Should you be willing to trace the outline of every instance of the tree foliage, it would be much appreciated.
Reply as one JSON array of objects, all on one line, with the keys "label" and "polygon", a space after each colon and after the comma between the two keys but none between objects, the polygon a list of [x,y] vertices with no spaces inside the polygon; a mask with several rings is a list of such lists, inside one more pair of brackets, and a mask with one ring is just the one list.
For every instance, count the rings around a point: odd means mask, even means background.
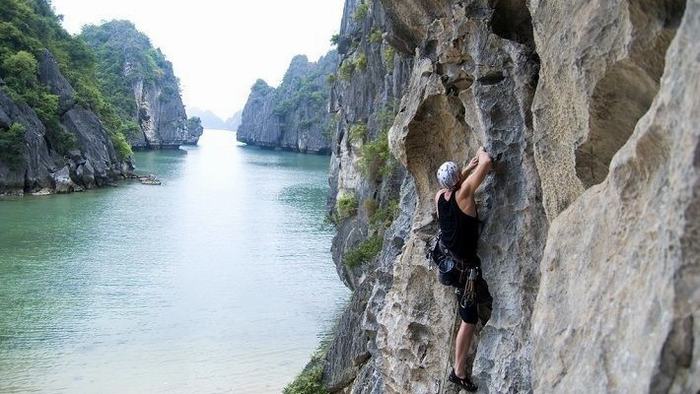
[{"label": "tree foliage", "polygon": [[343,220],[350,217],[355,215],[357,211],[358,205],[358,201],[355,193],[343,192],[338,195],[336,203],[336,208],[337,216],[339,220]]},{"label": "tree foliage", "polygon": [[21,50],[5,58],[1,64],[6,76],[5,81],[14,89],[18,91],[22,91],[35,88],[38,83],[37,77],[38,67],[38,63],[34,55],[26,51]]},{"label": "tree foliage", "polygon": [[16,169],[20,164],[22,159],[24,140],[24,136],[25,130],[24,126],[18,123],[14,123],[7,129],[0,128],[0,160],[13,169]]},{"label": "tree foliage", "polygon": [[369,12],[369,5],[365,0],[358,5],[353,14],[353,20],[357,21],[358,22],[363,20],[368,16]]},{"label": "tree foliage", "polygon": [[344,264],[351,268],[353,268],[372,261],[380,252],[383,244],[383,239],[378,235],[373,235],[345,253],[343,260]]},{"label": "tree foliage", "polygon": [[[36,60],[45,49],[49,50],[58,64],[60,71],[68,80],[76,92],[76,102],[81,105],[96,112],[116,145],[122,140],[124,131],[129,129],[125,123],[126,118],[120,117],[105,96],[111,95],[111,91],[101,89],[97,82],[95,58],[93,53],[80,38],[70,36],[61,26],[59,17],[54,13],[48,0],[3,0],[0,9],[0,75],[7,84],[4,89],[15,100],[26,103],[33,108],[47,129],[47,136],[54,149],[63,154],[75,145],[75,137],[61,130],[58,119],[58,97],[49,93],[47,87],[39,83],[36,66]],[[131,151],[127,149],[117,149],[122,157],[130,155]]]}]

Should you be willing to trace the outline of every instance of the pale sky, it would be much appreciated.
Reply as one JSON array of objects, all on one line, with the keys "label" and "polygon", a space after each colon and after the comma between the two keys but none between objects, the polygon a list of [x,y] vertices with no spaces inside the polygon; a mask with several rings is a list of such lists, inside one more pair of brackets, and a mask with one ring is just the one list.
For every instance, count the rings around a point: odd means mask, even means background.
[{"label": "pale sky", "polygon": [[185,106],[208,109],[225,119],[244,106],[251,86],[260,77],[275,87],[280,82],[292,57],[297,54],[306,54],[313,62],[330,49],[330,39],[339,29],[344,0],[208,0],[186,1],[164,0],[52,0],[56,13],[64,15],[64,27],[71,33],[78,33],[84,24],[98,24],[101,20],[130,19],[139,30],[149,36],[153,45],[160,48],[173,64],[175,73],[180,78]]}]

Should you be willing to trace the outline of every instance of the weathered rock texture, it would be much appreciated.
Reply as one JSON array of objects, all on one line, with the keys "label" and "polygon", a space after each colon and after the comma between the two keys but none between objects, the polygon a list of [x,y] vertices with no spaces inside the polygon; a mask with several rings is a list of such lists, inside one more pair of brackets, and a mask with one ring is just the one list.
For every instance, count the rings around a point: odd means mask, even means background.
[{"label": "weathered rock texture", "polygon": [[[698,392],[700,385],[699,341],[700,287],[700,131],[700,99],[696,96],[700,83],[700,1],[572,1],[568,2],[511,0],[491,1],[373,1],[358,18],[359,1],[347,0],[338,45],[343,62],[366,55],[367,69],[333,85],[330,108],[340,114],[331,163],[331,212],[343,196],[354,195],[358,201],[356,213],[339,221],[332,252],[341,277],[354,291],[327,356],[323,381],[333,393],[434,393],[455,391],[446,379],[451,367],[457,315],[454,294],[439,284],[425,256],[426,244],[436,227],[433,200],[437,185],[434,175],[439,164],[449,159],[465,163],[480,144],[500,160],[478,193],[479,213],[485,221],[479,252],[494,301],[491,317],[478,334],[472,372],[482,392]],[[399,165],[379,179],[361,171],[363,145],[382,137],[379,108],[398,98],[388,144]],[[344,265],[349,250],[374,234],[383,236],[383,248],[376,257],[357,268]],[[401,210],[387,230],[372,228],[369,198],[381,205],[399,197]],[[353,142],[348,133],[358,121],[368,125],[368,138]],[[389,48],[397,52],[388,67]]]},{"label": "weathered rock texture", "polygon": [[81,36],[96,53],[99,65],[101,82],[105,91],[111,92],[109,97],[114,105],[134,120],[138,127],[129,134],[129,141],[134,149],[153,149],[176,148],[182,145],[195,145],[204,130],[196,118],[188,119],[180,94],[178,79],[174,74],[172,65],[158,49],[153,48],[148,37],[141,33],[130,21],[111,21],[98,26],[85,26]]},{"label": "weathered rock texture", "polygon": [[262,80],[257,80],[252,89],[241,116],[241,122],[238,127],[237,140],[248,144],[263,147],[314,153],[329,153],[331,120],[327,107],[329,89],[328,78],[335,70],[337,65],[337,52],[331,51],[315,63],[309,62],[306,56],[300,55],[293,58],[280,86],[274,89]]},{"label": "weathered rock texture", "polygon": [[[700,335],[700,236],[700,133],[697,128],[700,113],[698,60],[700,53],[700,2],[665,1],[607,2],[581,2],[564,10],[552,10],[546,1],[530,3],[536,21],[546,14],[548,23],[535,23],[535,32],[543,67],[535,105],[535,124],[541,136],[535,144],[548,215],[553,219],[540,267],[542,274],[533,316],[533,382],[535,391],[579,392],[586,383],[591,392],[671,392],[696,393],[700,388],[699,340]],[[586,26],[585,35],[572,35]],[[560,23],[557,32],[552,30],[555,20]],[[601,182],[583,192],[584,187]]]},{"label": "weathered rock texture", "polygon": [[59,97],[59,110],[60,114],[58,127],[65,133],[75,139],[75,148],[66,155],[60,155],[48,143],[46,126],[41,121],[34,110],[26,104],[14,102],[2,88],[2,80],[0,80],[0,129],[7,129],[15,123],[23,126],[25,130],[22,151],[22,160],[15,166],[6,164],[0,159],[0,194],[21,195],[25,193],[40,192],[44,193],[51,192],[65,193],[105,185],[117,179],[123,179],[133,168],[128,160],[123,161],[118,158],[111,140],[108,134],[97,115],[76,102],[76,93],[68,80],[62,75],[54,58],[48,50],[44,50],[38,60],[39,81],[53,94]]},{"label": "weathered rock texture", "polygon": [[[383,174],[372,174],[361,171],[363,160],[371,160],[376,151],[362,151],[365,145],[387,143],[387,132],[407,84],[412,61],[411,57],[397,54],[382,35],[386,25],[385,14],[379,2],[373,2],[365,17],[355,16],[359,1],[348,1],[345,5],[338,43],[342,63],[355,65],[358,59],[366,59],[365,68],[355,66],[351,75],[339,76],[331,92],[331,110],[336,121],[336,131],[332,146],[329,206],[331,217],[337,213],[336,206],[338,196],[352,196],[358,205],[354,215],[339,219],[331,251],[340,277],[354,291],[347,309],[340,318],[335,338],[328,352],[323,377],[324,384],[333,391],[382,392],[384,388],[384,376],[379,368],[380,361],[376,341],[379,325],[377,316],[385,304],[384,297],[391,287],[393,263],[408,236],[416,198],[412,179],[405,176],[405,169],[392,161],[377,164],[387,167]],[[344,263],[346,254],[373,237],[382,237],[384,246],[378,256],[359,266],[351,267]],[[398,202],[400,211],[389,228],[371,222],[374,211],[391,209],[392,204]],[[352,139],[349,131],[356,125],[366,126],[365,138]]]}]

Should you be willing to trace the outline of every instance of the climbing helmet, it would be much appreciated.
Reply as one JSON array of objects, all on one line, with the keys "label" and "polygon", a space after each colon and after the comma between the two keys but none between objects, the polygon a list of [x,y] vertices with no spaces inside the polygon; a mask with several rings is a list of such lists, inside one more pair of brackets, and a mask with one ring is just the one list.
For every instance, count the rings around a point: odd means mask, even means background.
[{"label": "climbing helmet", "polygon": [[459,167],[455,163],[451,161],[447,161],[440,166],[437,172],[438,181],[441,187],[449,189],[453,189],[459,181],[460,177]]}]

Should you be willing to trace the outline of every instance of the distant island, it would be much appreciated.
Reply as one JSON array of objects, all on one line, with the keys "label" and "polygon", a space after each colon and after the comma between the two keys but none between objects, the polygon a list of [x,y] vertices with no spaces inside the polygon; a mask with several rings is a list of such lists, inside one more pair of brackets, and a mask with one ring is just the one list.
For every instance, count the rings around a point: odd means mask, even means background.
[{"label": "distant island", "polygon": [[241,123],[241,119],[242,111],[240,110],[236,112],[231,116],[225,120],[209,110],[201,109],[196,107],[192,107],[187,111],[193,116],[195,116],[201,119],[202,126],[207,129],[215,129],[237,131],[237,130]]}]

